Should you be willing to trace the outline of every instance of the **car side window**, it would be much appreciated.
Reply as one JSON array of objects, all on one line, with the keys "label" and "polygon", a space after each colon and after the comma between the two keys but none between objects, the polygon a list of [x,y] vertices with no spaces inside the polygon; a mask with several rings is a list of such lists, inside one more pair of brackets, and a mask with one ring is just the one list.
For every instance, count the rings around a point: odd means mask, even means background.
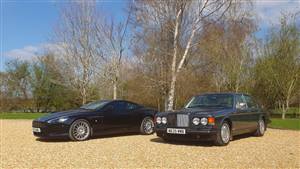
[{"label": "car side window", "polygon": [[113,108],[113,113],[116,114],[122,114],[126,113],[125,109],[126,111],[126,103],[122,101],[116,101],[118,102],[115,102],[112,104]]},{"label": "car side window", "polygon": [[236,99],[237,104],[244,103],[246,103],[245,99],[244,99],[243,95],[238,95],[237,94]]},{"label": "car side window", "polygon": [[257,108],[257,105],[251,97],[247,95],[244,95],[244,97],[246,101],[248,108],[252,108],[250,109],[254,108]]},{"label": "car side window", "polygon": [[246,109],[246,104],[247,106],[245,99],[243,95],[236,95],[236,107],[239,109]]},{"label": "car side window", "polygon": [[137,104],[131,103],[127,103],[126,109],[129,110],[133,110],[138,108],[139,106]]}]

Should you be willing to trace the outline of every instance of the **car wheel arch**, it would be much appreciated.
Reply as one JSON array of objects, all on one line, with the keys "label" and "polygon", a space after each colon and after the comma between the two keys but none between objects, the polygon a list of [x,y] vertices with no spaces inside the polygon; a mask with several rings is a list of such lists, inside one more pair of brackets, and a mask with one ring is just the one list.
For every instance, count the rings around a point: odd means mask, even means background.
[{"label": "car wheel arch", "polygon": [[147,117],[152,117],[150,118],[154,119],[154,115],[149,114],[145,114],[143,117],[143,119]]},{"label": "car wheel arch", "polygon": [[150,111],[145,111],[147,112],[144,112],[141,120],[142,120],[147,117],[150,117],[154,120],[155,115],[156,114]]},{"label": "car wheel arch", "polygon": [[229,117],[225,117],[225,119],[224,117],[220,124],[220,126],[225,122],[227,122],[229,125],[231,131],[233,126],[231,125],[233,125],[232,122]]}]

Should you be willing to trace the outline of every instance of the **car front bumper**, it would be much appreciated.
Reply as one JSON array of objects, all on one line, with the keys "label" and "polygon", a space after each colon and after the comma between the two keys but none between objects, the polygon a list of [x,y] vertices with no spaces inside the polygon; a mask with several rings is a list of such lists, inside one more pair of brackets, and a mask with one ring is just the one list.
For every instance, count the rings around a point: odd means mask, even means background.
[{"label": "car front bumper", "polygon": [[156,128],[156,132],[157,136],[162,138],[165,139],[171,140],[194,141],[202,141],[200,140],[207,141],[214,140],[216,137],[217,130],[215,128],[209,129],[205,129],[201,130],[197,129],[184,128],[185,130],[185,134],[173,134],[167,133],[167,128]]},{"label": "car front bumper", "polygon": [[34,128],[39,128],[40,130],[40,132],[37,132],[33,131],[33,135],[37,137],[46,138],[55,138],[68,137],[69,127],[69,125],[65,124],[52,124],[45,122],[37,121],[33,121],[32,126]]}]

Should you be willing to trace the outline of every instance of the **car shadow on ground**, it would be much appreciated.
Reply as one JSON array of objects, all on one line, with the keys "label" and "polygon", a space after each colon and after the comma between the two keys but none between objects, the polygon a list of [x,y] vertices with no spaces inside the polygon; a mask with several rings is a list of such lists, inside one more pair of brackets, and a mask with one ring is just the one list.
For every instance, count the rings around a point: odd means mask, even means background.
[{"label": "car shadow on ground", "polygon": [[58,142],[56,143],[63,142],[70,142],[72,141],[66,138],[37,138],[34,140],[41,142],[46,142],[53,143]]},{"label": "car shadow on ground", "polygon": [[211,147],[214,146],[213,142],[209,141],[181,141],[175,140],[177,141],[171,140],[166,141],[161,138],[154,138],[149,141],[162,144],[167,144],[180,145],[195,146]]},{"label": "car shadow on ground", "polygon": [[[170,140],[166,141],[161,138],[157,137],[150,140],[152,142],[163,144],[168,144],[179,145],[194,146],[211,147],[216,146],[213,141],[180,141]],[[234,136],[232,141],[230,142],[234,142],[242,139],[246,139],[252,137],[254,137],[253,134],[244,134],[242,135]]]},{"label": "car shadow on ground", "polygon": [[[119,137],[123,137],[130,136],[141,135],[138,133],[132,132],[130,133],[114,134],[109,134],[96,136],[92,136],[89,140],[100,139],[110,138]],[[68,138],[36,138],[36,141],[45,142],[49,142],[53,143],[58,142],[56,143],[63,142],[74,142]],[[87,139],[86,141],[88,141]]]}]

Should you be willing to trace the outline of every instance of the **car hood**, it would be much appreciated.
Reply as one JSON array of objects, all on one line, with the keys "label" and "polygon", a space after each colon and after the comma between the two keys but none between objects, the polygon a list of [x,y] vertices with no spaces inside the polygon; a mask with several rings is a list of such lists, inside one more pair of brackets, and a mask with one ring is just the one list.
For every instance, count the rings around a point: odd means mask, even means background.
[{"label": "car hood", "polygon": [[161,113],[168,113],[166,114],[174,113],[178,113],[195,114],[204,114],[202,115],[206,114],[215,115],[220,112],[226,112],[231,110],[233,109],[223,108],[184,108],[180,110],[178,110],[163,112]]},{"label": "car hood", "polygon": [[39,118],[34,121],[40,121],[45,122],[49,120],[61,117],[69,116],[78,115],[84,113],[90,112],[93,110],[79,109],[75,109],[71,110],[63,111],[59,112],[55,112]]}]

